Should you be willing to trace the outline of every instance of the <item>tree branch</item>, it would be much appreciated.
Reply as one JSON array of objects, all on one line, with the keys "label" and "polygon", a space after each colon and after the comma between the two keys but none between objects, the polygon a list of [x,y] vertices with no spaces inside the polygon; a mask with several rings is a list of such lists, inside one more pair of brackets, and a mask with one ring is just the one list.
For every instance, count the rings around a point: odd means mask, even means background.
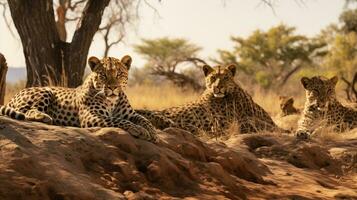
[{"label": "tree branch", "polygon": [[[357,83],[357,72],[355,72],[354,76],[352,80],[353,81],[348,81],[345,77],[341,76],[341,80],[346,83],[346,88],[345,90],[347,98],[349,101],[353,101],[357,102],[357,91],[356,87]],[[353,94],[353,98],[352,96]]]},{"label": "tree branch", "polygon": [[[71,48],[70,55],[65,55],[71,57],[71,63],[80,63],[80,66],[71,66],[69,70],[84,66],[85,66],[86,60],[81,58],[82,55],[87,55],[90,46],[94,35],[97,31],[101,22],[103,13],[109,2],[109,0],[95,1],[97,0],[88,0],[83,12],[82,16],[77,25],[77,28],[73,36],[72,41],[70,47]],[[83,77],[84,71],[84,67],[81,71],[82,74],[74,74],[75,70],[73,72],[69,71],[69,75],[74,76],[68,78],[72,78]]]},{"label": "tree branch", "polygon": [[1,8],[2,6],[2,12],[3,10],[2,15],[4,20],[7,27],[10,32],[11,35],[15,38],[16,36],[11,27],[11,25],[7,17],[6,16],[7,9],[7,5],[6,3],[1,1],[0,4]]}]

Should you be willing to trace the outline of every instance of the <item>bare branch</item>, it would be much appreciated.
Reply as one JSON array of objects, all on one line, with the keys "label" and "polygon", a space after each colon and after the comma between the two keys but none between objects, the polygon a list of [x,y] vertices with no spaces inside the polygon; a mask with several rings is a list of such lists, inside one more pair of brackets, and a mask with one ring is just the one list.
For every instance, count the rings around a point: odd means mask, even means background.
[{"label": "bare branch", "polygon": [[66,17],[66,22],[70,22],[79,20],[81,17],[77,16],[79,17],[74,17],[72,18]]},{"label": "bare branch", "polygon": [[110,49],[111,48],[116,45],[123,41],[124,38],[129,25],[137,19],[138,19],[138,16],[134,14],[135,10],[134,7],[135,1],[123,0],[113,0],[105,11],[104,15],[105,15],[104,19],[106,19],[102,24],[98,31],[103,35],[103,40],[105,47],[104,56],[107,56]]},{"label": "bare branch", "polygon": [[356,89],[357,83],[357,72],[355,72],[354,76],[352,80],[353,81],[349,81],[344,77],[342,75],[341,80],[346,84],[345,93],[346,91],[346,96],[348,100],[353,102],[357,102],[357,87]]},{"label": "bare branch", "polygon": [[71,0],[69,0],[68,7],[70,9],[73,11],[80,5],[84,3],[86,0],[82,0],[78,1],[73,4],[71,4]]},{"label": "bare branch", "polygon": [[2,15],[4,20],[7,27],[10,32],[10,33],[15,39],[16,35],[13,31],[11,27],[11,24],[9,20],[6,15],[7,11],[7,6],[8,6],[6,2],[0,1],[0,5],[2,8]]},{"label": "bare branch", "polygon": [[160,19],[161,17],[157,9],[151,4],[146,0],[142,0],[145,4],[146,5],[150,8],[155,12],[157,16],[159,16]]}]

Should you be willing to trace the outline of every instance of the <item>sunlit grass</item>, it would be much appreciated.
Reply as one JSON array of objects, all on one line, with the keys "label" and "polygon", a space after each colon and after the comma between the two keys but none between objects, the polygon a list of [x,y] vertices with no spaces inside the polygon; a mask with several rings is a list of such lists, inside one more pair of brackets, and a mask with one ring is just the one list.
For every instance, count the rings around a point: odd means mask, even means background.
[{"label": "sunlit grass", "polygon": [[163,85],[157,86],[152,85],[148,85],[134,86],[127,89],[126,92],[132,106],[137,109],[143,108],[150,109],[161,109],[185,104],[186,103],[195,100],[199,97],[199,94],[192,91],[184,91],[174,86],[167,84]]},{"label": "sunlit grass", "polygon": [[[182,105],[186,103],[199,99],[200,93],[192,91],[183,90],[170,84],[164,84],[162,85],[140,85],[128,87],[126,93],[133,108],[138,109],[162,109],[170,107]],[[249,92],[256,103],[263,107],[272,117],[278,126],[286,130],[289,130],[293,132],[297,129],[297,125],[300,115],[292,115],[284,117],[279,116],[280,111],[279,102],[279,94],[274,92],[268,92],[256,87],[252,87]],[[345,132],[346,133],[337,133],[330,128],[324,128],[317,131],[313,137],[321,141],[339,141],[341,140],[357,138],[357,129]],[[7,103],[10,99],[13,96],[23,88],[25,87],[25,81],[20,81],[16,83],[7,84],[5,98],[5,103]],[[222,136],[226,138],[239,133],[239,124],[233,124],[229,129],[224,132],[228,135],[205,135],[204,133],[200,134],[202,137],[215,138]],[[305,100],[305,95],[301,95],[298,97],[294,97],[296,107],[303,108],[303,104]]]},{"label": "sunlit grass", "polygon": [[5,104],[10,101],[11,98],[22,89],[25,88],[26,82],[27,81],[22,80],[20,81],[19,81],[15,83],[6,83],[5,95],[4,102]]}]

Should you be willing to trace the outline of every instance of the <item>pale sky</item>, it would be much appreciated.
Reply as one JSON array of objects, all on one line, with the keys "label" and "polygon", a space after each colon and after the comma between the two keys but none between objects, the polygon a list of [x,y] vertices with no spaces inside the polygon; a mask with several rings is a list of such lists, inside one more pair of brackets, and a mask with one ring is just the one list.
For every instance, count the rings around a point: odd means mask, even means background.
[{"label": "pale sky", "polygon": [[[159,16],[150,8],[143,5],[141,8],[141,19],[136,29],[130,32],[125,44],[123,44],[111,49],[110,56],[119,57],[129,53],[133,58],[133,65],[139,67],[144,65],[145,61],[138,55],[133,52],[132,45],[140,42],[140,38],[154,38],[167,36],[185,38],[203,48],[200,56],[205,59],[217,56],[217,49],[232,49],[231,36],[236,36],[247,37],[253,30],[260,29],[266,30],[273,26],[283,23],[297,28],[297,33],[312,36],[319,33],[321,29],[332,23],[338,22],[338,16],[342,12],[345,0],[275,0],[274,12],[267,6],[257,0],[163,0],[159,3],[155,0],[149,0],[159,12]],[[25,61],[20,40],[15,28],[16,37],[14,38],[7,29],[1,17],[0,22],[1,37],[0,35],[0,52],[6,56],[9,67],[25,66]],[[103,53],[103,46],[101,40],[96,35],[90,49],[89,56],[95,55],[101,57]]]}]

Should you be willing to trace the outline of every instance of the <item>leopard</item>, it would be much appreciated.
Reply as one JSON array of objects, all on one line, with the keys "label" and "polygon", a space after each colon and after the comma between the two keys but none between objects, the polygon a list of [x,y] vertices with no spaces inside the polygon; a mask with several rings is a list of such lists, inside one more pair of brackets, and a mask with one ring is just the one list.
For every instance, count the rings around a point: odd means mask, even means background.
[{"label": "leopard", "polygon": [[138,109],[137,112],[151,121],[156,127],[161,129],[171,127],[181,128],[195,135],[202,133],[213,134],[225,134],[230,128],[233,123],[238,124],[240,133],[251,133],[265,130],[269,131],[282,130],[274,122],[270,116],[263,108],[253,101],[252,97],[235,81],[236,67],[233,63],[229,65],[219,65],[212,67],[208,65],[203,65],[202,70],[205,77],[206,88],[198,99],[180,106],[172,107],[161,110]]},{"label": "leopard", "polygon": [[46,123],[50,125],[80,127],[80,128],[101,127],[114,127],[123,129],[135,137],[153,142],[157,142],[157,131],[150,121],[136,112],[132,107],[124,91],[127,85],[128,79],[128,74],[132,61],[131,56],[125,55],[120,59],[112,57],[105,57],[101,59],[93,56],[88,59],[88,64],[91,71],[80,86],[76,88],[71,88],[51,86],[35,87],[31,87],[23,89],[19,92],[5,105],[0,107],[0,114],[16,119]]},{"label": "leopard", "polygon": [[294,99],[293,97],[283,96],[279,96],[280,103],[280,107],[281,111],[280,116],[283,117],[290,115],[293,115],[300,114],[301,111],[294,106]]},{"label": "leopard", "polygon": [[301,77],[301,83],[305,90],[306,95],[306,99],[304,109],[301,117],[298,123],[298,128],[296,132],[296,136],[301,139],[307,139],[318,130],[324,128],[328,126],[332,126],[335,132],[343,132],[347,130],[352,129],[357,127],[357,112],[354,108],[345,106],[337,99],[336,94],[336,85],[338,81],[338,77],[334,75],[331,79],[324,76],[314,76],[310,78],[306,77]]}]

